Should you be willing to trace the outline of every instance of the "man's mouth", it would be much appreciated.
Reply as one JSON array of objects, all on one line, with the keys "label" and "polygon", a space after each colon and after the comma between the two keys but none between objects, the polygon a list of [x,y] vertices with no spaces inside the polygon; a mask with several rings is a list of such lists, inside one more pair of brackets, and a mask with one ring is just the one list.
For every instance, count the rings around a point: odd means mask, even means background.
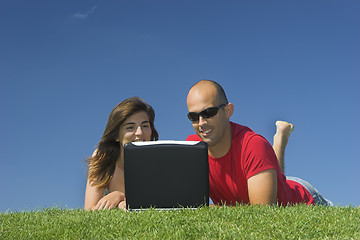
[{"label": "man's mouth", "polygon": [[206,137],[207,136],[212,132],[212,129],[209,129],[205,130],[200,130],[200,133],[204,136]]}]

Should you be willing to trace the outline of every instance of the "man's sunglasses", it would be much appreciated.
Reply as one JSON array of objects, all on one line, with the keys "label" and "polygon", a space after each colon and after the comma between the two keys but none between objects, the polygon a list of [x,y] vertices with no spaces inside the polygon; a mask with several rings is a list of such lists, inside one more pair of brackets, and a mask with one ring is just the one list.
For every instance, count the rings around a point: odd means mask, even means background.
[{"label": "man's sunglasses", "polygon": [[187,115],[190,121],[194,122],[198,121],[200,116],[206,119],[215,116],[218,112],[220,108],[225,106],[228,104],[221,104],[220,106],[216,107],[211,107],[204,110],[199,113],[193,112],[189,112]]}]

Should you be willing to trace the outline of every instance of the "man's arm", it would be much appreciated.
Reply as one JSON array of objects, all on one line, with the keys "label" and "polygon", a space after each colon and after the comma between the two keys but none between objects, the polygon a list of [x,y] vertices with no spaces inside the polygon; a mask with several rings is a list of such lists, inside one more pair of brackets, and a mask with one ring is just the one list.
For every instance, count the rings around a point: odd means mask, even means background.
[{"label": "man's arm", "polygon": [[263,171],[249,178],[247,182],[248,186],[248,191],[250,203],[253,204],[263,205],[270,204],[275,204],[277,201],[277,174],[275,169],[270,169]]}]

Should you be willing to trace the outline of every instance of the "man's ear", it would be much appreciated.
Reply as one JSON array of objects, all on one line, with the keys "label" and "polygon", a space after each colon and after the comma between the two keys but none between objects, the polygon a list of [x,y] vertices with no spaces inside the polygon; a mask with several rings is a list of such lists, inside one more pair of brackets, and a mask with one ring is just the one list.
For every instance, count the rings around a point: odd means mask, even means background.
[{"label": "man's ear", "polygon": [[228,104],[225,108],[225,113],[228,120],[233,114],[234,109],[234,105],[232,103],[228,103]]}]

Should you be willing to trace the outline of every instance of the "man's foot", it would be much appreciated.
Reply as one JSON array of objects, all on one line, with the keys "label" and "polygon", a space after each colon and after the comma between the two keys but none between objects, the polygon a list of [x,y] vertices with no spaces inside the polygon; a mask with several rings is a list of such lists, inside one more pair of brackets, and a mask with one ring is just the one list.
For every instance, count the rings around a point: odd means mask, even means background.
[{"label": "man's foot", "polygon": [[285,175],[284,157],[285,159],[285,149],[287,145],[288,141],[289,138],[294,128],[293,124],[283,121],[277,121],[276,123],[276,127],[277,129],[275,135],[274,134],[273,148],[279,162],[280,169]]},{"label": "man's foot", "polygon": [[275,135],[274,134],[274,139],[273,146],[279,146],[279,147],[284,149],[286,146],[288,142],[288,140],[291,134],[294,129],[294,125],[290,123],[283,121],[276,121],[276,123],[275,124],[277,129]]}]

